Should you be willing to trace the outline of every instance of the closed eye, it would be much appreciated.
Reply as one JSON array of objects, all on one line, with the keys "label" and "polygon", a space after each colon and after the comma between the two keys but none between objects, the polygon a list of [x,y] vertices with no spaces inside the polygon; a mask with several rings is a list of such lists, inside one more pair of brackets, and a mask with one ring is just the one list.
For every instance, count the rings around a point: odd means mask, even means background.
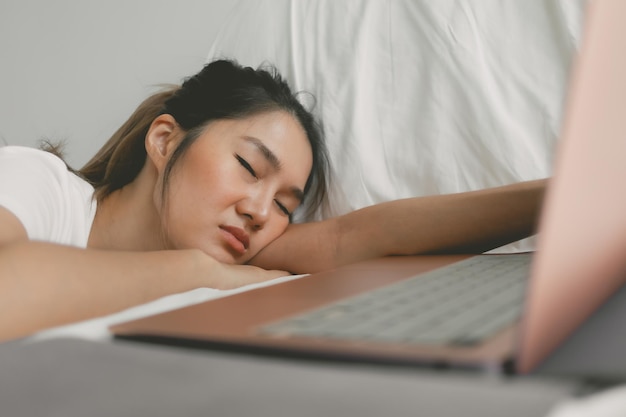
[{"label": "closed eye", "polygon": [[238,154],[235,154],[235,157],[238,161],[254,178],[258,178],[256,172],[248,162]]},{"label": "closed eye", "polygon": [[[257,173],[251,165],[242,157],[238,154],[235,153],[234,155],[237,160],[240,164],[243,167],[256,179],[258,179]],[[292,214],[279,200],[274,200],[278,208],[287,216],[291,219]]]},{"label": "closed eye", "polygon": [[292,213],[281,203],[277,200],[275,200],[275,202],[281,211],[286,215],[290,217],[291,217]]}]

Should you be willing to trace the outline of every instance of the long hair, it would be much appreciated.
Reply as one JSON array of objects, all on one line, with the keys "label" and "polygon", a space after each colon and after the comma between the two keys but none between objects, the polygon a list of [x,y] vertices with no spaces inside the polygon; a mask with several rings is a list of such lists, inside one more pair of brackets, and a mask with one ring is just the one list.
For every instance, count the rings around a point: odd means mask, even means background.
[{"label": "long hair", "polygon": [[96,199],[101,200],[117,189],[121,188],[134,180],[146,161],[145,137],[153,120],[162,113],[166,100],[171,97],[179,87],[171,87],[166,90],[155,94],[143,101],[124,124],[120,127],[104,145],[77,173],[94,186]]},{"label": "long hair", "polygon": [[166,194],[169,176],[176,164],[211,121],[222,119],[239,119],[274,110],[286,111],[298,120],[306,134],[313,153],[313,165],[305,186],[304,218],[311,215],[324,200],[326,194],[329,168],[329,161],[321,126],[311,113],[301,104],[286,82],[273,67],[243,67],[231,60],[218,60],[205,65],[199,73],[186,79],[180,86],[172,86],[151,96],[141,103],[132,115],[113,135],[88,163],[76,172],[94,186],[96,199],[100,200],[134,180],[146,162],[145,138],[153,120],[161,114],[170,114],[186,133],[165,167],[162,193]]}]

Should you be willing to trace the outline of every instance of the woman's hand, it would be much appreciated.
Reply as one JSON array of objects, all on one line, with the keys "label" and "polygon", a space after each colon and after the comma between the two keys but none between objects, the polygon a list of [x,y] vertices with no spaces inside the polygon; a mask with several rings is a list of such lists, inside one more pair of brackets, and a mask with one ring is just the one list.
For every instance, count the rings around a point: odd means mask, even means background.
[{"label": "woman's hand", "polygon": [[215,272],[210,272],[207,282],[204,286],[221,290],[228,290],[237,288],[248,285],[259,283],[286,276],[291,275],[289,272],[280,270],[266,270],[257,266],[247,265],[233,265],[218,263],[215,267]]}]

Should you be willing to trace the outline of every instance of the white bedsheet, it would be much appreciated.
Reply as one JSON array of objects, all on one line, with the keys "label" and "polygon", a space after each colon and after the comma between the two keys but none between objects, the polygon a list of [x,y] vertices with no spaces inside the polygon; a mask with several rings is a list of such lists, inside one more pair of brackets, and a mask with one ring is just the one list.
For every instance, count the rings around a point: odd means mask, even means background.
[{"label": "white bedsheet", "polygon": [[[510,1],[480,0],[389,0],[239,0],[220,31],[208,54],[208,59],[226,57],[254,67],[265,62],[275,64],[296,89],[311,92],[315,98],[315,111],[324,123],[335,174],[329,206],[318,213],[317,218],[335,215],[383,201],[405,197],[465,191],[550,176],[554,146],[559,136],[561,117],[571,60],[579,44],[584,8],[584,0]],[[531,250],[534,242],[528,241],[506,249]]]}]

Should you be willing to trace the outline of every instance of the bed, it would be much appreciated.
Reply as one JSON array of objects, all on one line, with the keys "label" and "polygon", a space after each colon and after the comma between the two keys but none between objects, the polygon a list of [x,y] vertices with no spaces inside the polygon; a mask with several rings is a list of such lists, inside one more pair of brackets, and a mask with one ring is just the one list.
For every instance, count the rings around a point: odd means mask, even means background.
[{"label": "bed", "polygon": [[[553,150],[557,142],[570,65],[580,43],[584,6],[583,0],[517,1],[476,0],[434,1],[396,0],[385,1],[361,0],[237,0],[209,49],[207,60],[226,57],[251,66],[274,64],[300,93],[301,98],[323,122],[334,170],[327,204],[312,217],[317,220],[390,199],[464,191],[550,176]],[[291,276],[226,292],[204,288],[173,295],[105,317],[45,331],[33,336],[34,340],[63,336],[106,340],[109,325],[226,295],[299,277]],[[502,251],[533,250],[532,238],[498,249]]]}]

